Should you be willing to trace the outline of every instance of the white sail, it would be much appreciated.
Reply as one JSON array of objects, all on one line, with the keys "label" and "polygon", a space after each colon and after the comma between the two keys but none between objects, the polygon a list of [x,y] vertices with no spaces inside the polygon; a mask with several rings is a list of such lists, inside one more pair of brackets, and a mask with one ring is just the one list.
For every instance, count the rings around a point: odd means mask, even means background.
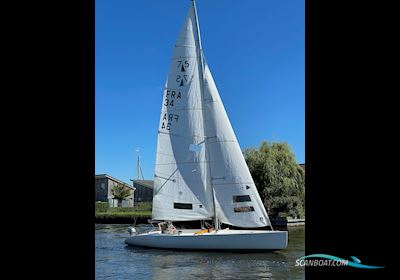
[{"label": "white sail", "polygon": [[228,224],[241,227],[262,227],[270,225],[269,217],[261,200],[246,163],[222,102],[207,64],[204,59],[205,68],[204,73],[204,108],[205,126],[207,138],[207,150],[208,160],[210,164],[212,186],[214,190],[216,198],[216,210],[219,221]]},{"label": "white sail", "polygon": [[211,187],[207,182],[207,168],[205,156],[202,98],[200,87],[198,57],[197,28],[194,7],[191,6],[181,32],[175,46],[164,93],[158,135],[153,202],[152,218],[158,220],[169,220],[173,221],[196,220],[211,218],[214,212]]}]

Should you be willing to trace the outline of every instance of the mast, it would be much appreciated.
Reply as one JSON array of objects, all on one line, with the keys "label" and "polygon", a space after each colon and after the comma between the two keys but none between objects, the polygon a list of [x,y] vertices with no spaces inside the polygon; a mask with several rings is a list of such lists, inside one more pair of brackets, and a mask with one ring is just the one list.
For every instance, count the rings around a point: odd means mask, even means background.
[{"label": "mast", "polygon": [[140,178],[140,159],[139,152],[139,148],[136,149],[137,155],[137,180],[141,179]]},{"label": "mast", "polygon": [[[201,41],[199,24],[195,0],[192,0],[192,3],[194,11],[194,15],[196,23],[196,31],[197,35],[196,37],[198,44],[198,56],[197,54],[198,59],[200,87],[202,106],[203,115],[204,115],[204,65],[202,47]],[[206,162],[209,160],[209,154],[207,146],[207,135],[204,135],[205,141],[206,163],[208,167],[209,178],[208,178],[207,182],[212,189],[213,203],[214,214],[213,219],[215,230],[219,230],[219,223],[216,210],[216,198],[214,189],[212,184],[211,171],[210,165]],[[203,116],[203,127],[205,133],[205,120]]]}]

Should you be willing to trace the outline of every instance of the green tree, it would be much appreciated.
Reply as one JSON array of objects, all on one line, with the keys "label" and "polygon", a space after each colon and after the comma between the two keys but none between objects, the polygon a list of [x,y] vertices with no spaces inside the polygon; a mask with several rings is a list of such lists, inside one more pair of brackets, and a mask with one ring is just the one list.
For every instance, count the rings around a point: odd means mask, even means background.
[{"label": "green tree", "polygon": [[112,196],[113,194],[113,198],[118,200],[118,207],[121,207],[122,205],[122,200],[126,199],[127,197],[131,195],[131,190],[127,187],[121,184],[118,184],[112,187],[111,191]]},{"label": "green tree", "polygon": [[254,148],[246,149],[244,153],[245,158],[260,196],[268,212],[271,216],[275,216],[279,215],[288,216],[295,218],[304,218],[305,214],[305,173],[302,167],[297,164],[294,156],[288,144],[275,142],[271,143],[263,141],[258,149]]}]

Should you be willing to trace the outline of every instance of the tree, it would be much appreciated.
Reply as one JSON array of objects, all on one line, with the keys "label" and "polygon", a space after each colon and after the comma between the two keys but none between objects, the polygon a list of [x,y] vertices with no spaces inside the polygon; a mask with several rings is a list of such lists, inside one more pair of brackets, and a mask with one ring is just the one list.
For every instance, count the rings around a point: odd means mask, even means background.
[{"label": "tree", "polygon": [[117,199],[118,201],[118,207],[121,207],[122,205],[122,200],[126,199],[127,197],[131,195],[131,190],[127,187],[121,184],[117,184],[116,186],[115,184],[111,190],[111,194],[113,195],[113,199]]},{"label": "tree", "polygon": [[272,216],[283,215],[295,218],[303,218],[305,214],[305,173],[302,167],[297,164],[294,156],[288,144],[286,143],[269,143],[264,141],[258,149],[254,148],[246,149],[244,155],[248,166],[260,196],[268,212]]}]

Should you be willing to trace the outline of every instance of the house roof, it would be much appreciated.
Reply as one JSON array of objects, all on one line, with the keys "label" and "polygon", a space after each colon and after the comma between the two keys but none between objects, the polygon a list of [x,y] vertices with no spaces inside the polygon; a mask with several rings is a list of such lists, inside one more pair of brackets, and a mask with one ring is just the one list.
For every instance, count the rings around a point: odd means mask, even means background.
[{"label": "house roof", "polygon": [[95,175],[95,179],[101,179],[106,178],[116,182],[132,189],[135,190],[136,188],[130,185],[129,184],[115,178],[106,174],[97,174],[99,175]]},{"label": "house roof", "polygon": [[152,189],[154,188],[154,181],[152,180],[134,180],[134,184],[138,184],[138,185],[146,187]]}]

